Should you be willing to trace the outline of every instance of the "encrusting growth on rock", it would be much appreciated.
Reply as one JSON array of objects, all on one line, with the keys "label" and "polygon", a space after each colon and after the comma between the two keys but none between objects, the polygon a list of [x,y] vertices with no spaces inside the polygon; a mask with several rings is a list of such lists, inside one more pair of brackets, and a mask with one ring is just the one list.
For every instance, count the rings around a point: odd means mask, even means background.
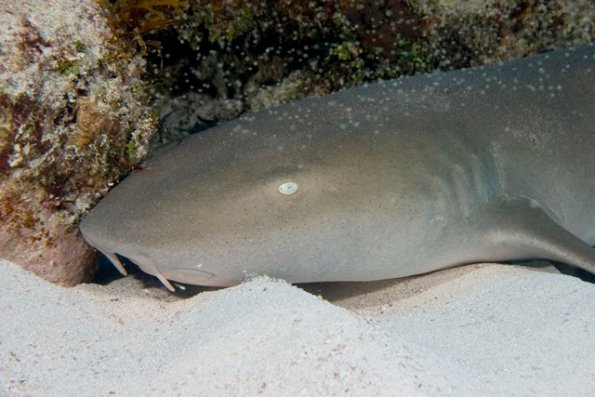
[{"label": "encrusting growth on rock", "polygon": [[0,15],[0,24],[8,28],[0,34],[0,177],[0,257],[6,258],[51,281],[68,286],[89,280],[94,270],[94,251],[81,239],[77,224],[80,215],[147,154],[149,139],[154,130],[156,120],[147,104],[148,96],[140,77],[144,70],[144,62],[115,38],[96,1],[54,0],[45,2],[27,1],[4,5]]}]

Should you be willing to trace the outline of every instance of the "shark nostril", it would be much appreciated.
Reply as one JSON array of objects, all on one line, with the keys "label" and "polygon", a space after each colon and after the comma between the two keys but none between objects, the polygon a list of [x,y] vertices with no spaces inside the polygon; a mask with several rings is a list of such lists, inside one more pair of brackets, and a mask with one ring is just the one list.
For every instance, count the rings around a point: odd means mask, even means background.
[{"label": "shark nostril", "polygon": [[298,189],[298,184],[290,181],[291,182],[286,182],[281,184],[278,188],[278,190],[281,194],[288,195],[294,194]]}]

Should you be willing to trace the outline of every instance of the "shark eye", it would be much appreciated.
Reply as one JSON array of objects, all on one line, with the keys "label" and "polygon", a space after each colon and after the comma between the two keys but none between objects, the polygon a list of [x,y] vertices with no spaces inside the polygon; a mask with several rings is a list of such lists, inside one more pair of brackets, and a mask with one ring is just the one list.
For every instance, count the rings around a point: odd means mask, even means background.
[{"label": "shark eye", "polygon": [[281,194],[288,195],[294,194],[298,189],[298,184],[294,182],[286,182],[279,185],[278,190]]}]

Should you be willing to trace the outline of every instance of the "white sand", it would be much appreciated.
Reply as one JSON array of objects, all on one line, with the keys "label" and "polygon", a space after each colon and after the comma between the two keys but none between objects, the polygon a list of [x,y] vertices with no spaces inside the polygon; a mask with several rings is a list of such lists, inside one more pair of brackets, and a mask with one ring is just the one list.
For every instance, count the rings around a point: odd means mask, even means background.
[{"label": "white sand", "polygon": [[162,289],[144,288],[140,281],[130,276],[105,286],[85,285],[67,290],[47,283],[9,263],[0,261],[0,276],[3,282],[0,304],[0,395],[133,395],[151,393],[205,395],[487,395],[595,395],[595,286],[568,276],[503,265],[469,266],[397,282],[353,283],[308,286],[307,290],[320,292],[336,305],[286,283],[262,278],[232,288],[202,293],[187,299],[173,298]]}]

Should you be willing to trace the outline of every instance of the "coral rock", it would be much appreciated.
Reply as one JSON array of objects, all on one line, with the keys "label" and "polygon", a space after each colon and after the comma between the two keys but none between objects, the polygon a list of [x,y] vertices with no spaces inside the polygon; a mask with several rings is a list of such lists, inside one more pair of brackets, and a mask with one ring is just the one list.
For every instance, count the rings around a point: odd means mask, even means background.
[{"label": "coral rock", "polygon": [[102,8],[93,0],[50,0],[41,2],[26,0],[17,2],[4,2],[0,8],[0,26],[5,27],[0,34],[0,256],[15,262],[49,280],[64,285],[72,285],[89,279],[94,271],[93,251],[84,243],[78,231],[77,223],[81,215],[116,182],[147,154],[149,142],[157,120],[147,104],[149,96],[141,77],[145,67],[145,61],[130,50],[130,46],[116,37]]}]

